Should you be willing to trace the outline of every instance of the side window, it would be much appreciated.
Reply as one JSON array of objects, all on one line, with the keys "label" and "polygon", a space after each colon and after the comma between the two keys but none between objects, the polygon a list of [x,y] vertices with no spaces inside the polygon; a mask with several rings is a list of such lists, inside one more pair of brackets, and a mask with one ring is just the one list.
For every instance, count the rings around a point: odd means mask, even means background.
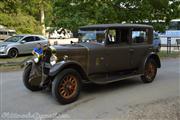
[{"label": "side window", "polygon": [[29,42],[33,42],[34,41],[34,37],[30,36],[31,37],[27,37],[23,39],[24,41]]},{"label": "side window", "polygon": [[3,31],[2,32],[1,30],[0,35],[7,35],[7,32]]},{"label": "side window", "polygon": [[125,31],[118,29],[111,29],[108,31],[107,38],[107,44],[111,44],[109,45],[113,44],[120,45],[122,43],[128,43],[127,38],[127,31]]},{"label": "side window", "polygon": [[17,33],[13,32],[9,32],[9,34],[8,32],[9,36],[13,36]]},{"label": "side window", "polygon": [[109,44],[112,44],[116,42],[116,30],[110,29],[107,36],[108,36],[108,40]]},{"label": "side window", "polygon": [[142,30],[138,30],[140,31],[132,31],[132,42],[135,43],[143,43],[147,42],[147,32]]},{"label": "side window", "polygon": [[42,38],[36,37],[35,36],[35,41],[40,41],[41,39]]}]

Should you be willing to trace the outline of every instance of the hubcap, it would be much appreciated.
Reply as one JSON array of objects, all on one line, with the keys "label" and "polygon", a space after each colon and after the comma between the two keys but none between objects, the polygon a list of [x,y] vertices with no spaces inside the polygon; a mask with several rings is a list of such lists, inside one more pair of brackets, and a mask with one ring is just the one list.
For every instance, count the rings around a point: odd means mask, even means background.
[{"label": "hubcap", "polygon": [[63,80],[62,81],[61,85],[59,87],[59,91],[60,95],[66,99],[68,99],[72,97],[76,92],[77,88],[77,77],[71,74],[72,75],[69,75],[65,76]]},{"label": "hubcap", "polygon": [[11,50],[10,54],[12,58],[13,57],[16,57],[17,56],[17,52],[15,50]]}]

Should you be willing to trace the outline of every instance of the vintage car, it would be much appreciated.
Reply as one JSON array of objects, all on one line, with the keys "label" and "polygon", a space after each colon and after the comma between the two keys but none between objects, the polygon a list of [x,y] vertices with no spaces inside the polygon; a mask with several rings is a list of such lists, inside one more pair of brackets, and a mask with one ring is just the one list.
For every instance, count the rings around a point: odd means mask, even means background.
[{"label": "vintage car", "polygon": [[[28,62],[26,67],[24,71],[23,80],[26,87],[32,91],[42,90],[43,86],[41,78],[45,75],[47,79],[43,82],[48,83],[48,84],[52,90],[52,95],[62,104],[67,104],[77,100],[78,96],[80,95],[81,87],[84,84],[90,83],[101,84],[105,84],[122,80],[136,77],[140,77],[144,83],[151,83],[155,78],[157,72],[157,68],[161,67],[160,59],[153,48],[152,42],[153,40],[153,27],[148,25],[132,24],[101,24],[97,25],[92,25],[80,27],[79,32],[79,42],[66,45],[58,45],[49,47],[48,55],[46,51],[43,56],[46,58],[44,62],[47,63],[44,65],[43,71],[42,76],[39,76],[39,79],[33,79],[31,72],[33,72],[32,67],[33,62]],[[53,62],[57,62],[51,65],[46,65],[48,63],[52,63]],[[45,69],[48,66],[49,70]],[[50,52],[55,51],[57,52]]]}]

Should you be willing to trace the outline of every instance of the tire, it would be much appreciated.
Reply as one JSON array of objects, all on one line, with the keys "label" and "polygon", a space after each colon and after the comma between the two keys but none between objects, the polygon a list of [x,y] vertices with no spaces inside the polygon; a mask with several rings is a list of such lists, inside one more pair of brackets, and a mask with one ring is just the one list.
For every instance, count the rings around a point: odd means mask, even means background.
[{"label": "tire", "polygon": [[157,73],[157,65],[154,59],[150,59],[146,62],[145,66],[144,75],[141,76],[141,78],[144,83],[149,83],[153,82]]},{"label": "tire", "polygon": [[14,48],[13,48],[9,50],[8,55],[10,58],[16,58],[18,55],[18,50]]},{"label": "tire", "polygon": [[68,104],[73,102],[77,100],[80,94],[81,84],[81,77],[80,75],[76,70],[72,69],[65,69],[56,76],[52,84],[52,94],[60,104]]},{"label": "tire", "polygon": [[39,86],[34,86],[29,83],[29,77],[32,66],[31,64],[27,66],[24,71],[23,76],[23,82],[26,88],[32,91],[39,91],[43,89]]}]

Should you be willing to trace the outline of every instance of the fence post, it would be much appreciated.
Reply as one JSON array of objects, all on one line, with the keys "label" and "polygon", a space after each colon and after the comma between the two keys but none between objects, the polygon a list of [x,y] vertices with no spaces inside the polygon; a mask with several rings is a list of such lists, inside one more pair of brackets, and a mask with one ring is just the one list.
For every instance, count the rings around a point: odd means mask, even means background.
[{"label": "fence post", "polygon": [[171,37],[167,37],[167,54],[170,53],[171,53]]}]

